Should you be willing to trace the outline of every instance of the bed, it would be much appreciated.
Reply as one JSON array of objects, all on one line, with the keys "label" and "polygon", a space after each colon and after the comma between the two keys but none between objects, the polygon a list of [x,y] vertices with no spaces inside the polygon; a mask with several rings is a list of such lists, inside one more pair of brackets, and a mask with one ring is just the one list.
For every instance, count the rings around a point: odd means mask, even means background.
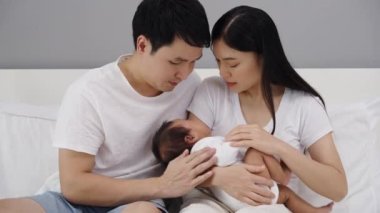
[{"label": "bed", "polygon": [[[66,88],[71,82],[87,71],[83,69],[79,70],[37,69],[31,70],[26,69],[22,70],[0,70],[0,198],[32,195],[38,191],[50,175],[57,171],[57,150],[51,147],[52,136],[60,102]],[[380,73],[380,69],[297,69],[297,72],[316,88],[326,100],[328,112],[334,129],[335,141],[347,174],[349,189],[348,194],[345,199],[334,205],[333,212],[380,212]],[[320,205],[328,201],[316,196],[305,187],[300,187],[299,194],[314,205]],[[195,69],[202,78],[218,74],[217,69]]]}]

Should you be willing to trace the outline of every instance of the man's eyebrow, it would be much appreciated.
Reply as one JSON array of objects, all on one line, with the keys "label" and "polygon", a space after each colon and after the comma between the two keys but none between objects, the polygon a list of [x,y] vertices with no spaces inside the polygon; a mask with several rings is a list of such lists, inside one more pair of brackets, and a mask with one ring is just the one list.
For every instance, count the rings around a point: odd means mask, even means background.
[{"label": "man's eyebrow", "polygon": [[[188,62],[188,60],[181,57],[177,57],[173,60],[175,60],[183,62]],[[195,61],[199,60],[203,55],[201,54],[199,57],[194,60]]]}]

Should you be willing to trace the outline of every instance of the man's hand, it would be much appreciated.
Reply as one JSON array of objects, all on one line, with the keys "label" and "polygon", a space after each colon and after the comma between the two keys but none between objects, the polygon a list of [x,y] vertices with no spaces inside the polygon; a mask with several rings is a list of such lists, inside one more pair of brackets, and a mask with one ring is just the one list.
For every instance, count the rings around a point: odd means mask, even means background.
[{"label": "man's hand", "polygon": [[221,188],[229,194],[237,199],[250,205],[270,204],[275,195],[267,188],[273,186],[273,181],[257,175],[254,173],[258,173],[264,170],[266,168],[263,166],[256,166],[245,164],[238,164],[233,166],[225,167],[217,167],[213,170],[217,174],[212,178],[219,179],[214,181],[215,185],[216,186]]},{"label": "man's hand", "polygon": [[214,174],[210,169],[216,164],[216,158],[212,156],[215,154],[215,149],[205,148],[199,151],[189,154],[189,150],[185,150],[181,155],[170,162],[163,175],[159,178],[162,195],[161,197],[165,198],[170,197],[178,197],[183,195],[187,193],[194,188],[209,178]]}]

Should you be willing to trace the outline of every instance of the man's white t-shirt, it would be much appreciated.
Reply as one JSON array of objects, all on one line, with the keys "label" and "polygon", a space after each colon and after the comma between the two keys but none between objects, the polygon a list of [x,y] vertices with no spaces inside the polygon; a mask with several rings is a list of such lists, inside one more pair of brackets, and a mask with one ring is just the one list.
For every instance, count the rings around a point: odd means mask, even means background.
[{"label": "man's white t-shirt", "polygon": [[[332,128],[327,114],[319,98],[313,96],[304,92],[286,88],[278,109],[276,113],[276,128],[274,136],[289,144],[304,154],[306,149],[322,137],[332,131]],[[238,94],[230,91],[223,80],[219,77],[211,77],[204,80],[198,88],[194,96],[193,100],[188,109],[191,112],[195,115],[211,128],[213,136],[225,136],[231,130],[238,125],[247,124],[242,112],[239,100]],[[299,179],[293,174],[288,186],[298,193]],[[271,133],[273,126],[272,120],[263,128],[267,131]]]},{"label": "man's white t-shirt", "polygon": [[72,150],[95,155],[94,173],[117,178],[143,178],[157,176],[162,173],[162,169],[152,153],[151,148],[152,135],[159,128],[163,121],[186,117],[186,110],[200,81],[196,73],[192,73],[187,79],[182,82],[172,91],[163,93],[155,97],[146,97],[139,94],[129,83],[118,66],[119,60],[126,60],[128,56],[122,56],[117,61],[96,69],[91,70],[71,85],[66,92],[59,114],[53,143],[55,147]]}]

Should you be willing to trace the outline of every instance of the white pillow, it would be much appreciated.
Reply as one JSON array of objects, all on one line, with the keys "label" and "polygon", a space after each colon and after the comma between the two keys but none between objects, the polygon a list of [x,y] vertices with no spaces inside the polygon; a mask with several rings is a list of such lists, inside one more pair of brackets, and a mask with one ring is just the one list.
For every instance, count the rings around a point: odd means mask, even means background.
[{"label": "white pillow", "polygon": [[341,204],[346,204],[350,212],[376,212],[376,201],[375,192],[372,184],[371,183],[373,172],[372,168],[373,162],[372,155],[375,149],[376,135],[374,130],[371,125],[371,117],[368,112],[367,104],[366,102],[362,102],[331,110],[330,112],[330,116],[334,131],[334,139],[343,164],[348,182],[348,194]]},{"label": "white pillow", "polygon": [[47,107],[32,106],[27,104],[9,103],[0,102],[0,107],[0,194],[0,198],[10,197],[29,196],[34,194],[44,182],[47,177],[57,170],[58,165],[57,158],[57,149],[52,147],[52,137],[55,125],[54,114],[55,108]]},{"label": "white pillow", "polygon": [[38,118],[42,119],[55,120],[57,119],[58,110],[59,106],[53,106],[55,105],[47,106],[43,106],[33,105],[25,103],[14,102],[4,101],[0,101],[0,112],[17,116],[21,116]]},{"label": "white pillow", "polygon": [[[365,101],[343,106],[338,106],[327,109],[333,127],[334,135],[334,141],[343,164],[348,182],[348,195],[341,201],[334,204],[333,212],[376,212],[376,198],[379,203],[379,197],[376,197],[375,193],[379,193],[380,177],[380,166],[374,156],[380,154],[380,150],[376,148],[376,124],[378,124],[380,119],[380,98],[370,102]],[[319,196],[301,183],[299,194],[309,202],[317,206],[327,204],[328,200]],[[373,188],[377,184],[378,189]],[[376,173],[378,175],[376,180],[375,178]]]},{"label": "white pillow", "polygon": [[372,178],[371,182],[374,188],[376,200],[377,207],[376,212],[380,212],[380,156],[379,158],[380,150],[380,97],[378,98],[367,102],[367,108],[371,123],[370,122],[371,127],[371,131],[372,129],[376,134],[376,140],[374,146],[374,150],[372,153],[372,161],[371,159],[372,165],[371,170],[373,174],[372,173]]}]

